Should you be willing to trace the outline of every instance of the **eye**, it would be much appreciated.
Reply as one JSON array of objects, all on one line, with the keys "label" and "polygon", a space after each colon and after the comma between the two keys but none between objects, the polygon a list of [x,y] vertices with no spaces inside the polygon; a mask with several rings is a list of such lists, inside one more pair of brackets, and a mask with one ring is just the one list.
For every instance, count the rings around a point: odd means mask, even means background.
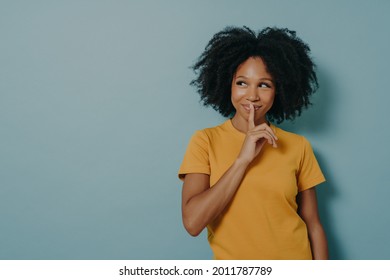
[{"label": "eye", "polygon": [[238,81],[237,80],[236,85],[241,86],[246,86],[247,84],[243,81]]},{"label": "eye", "polygon": [[271,88],[271,85],[270,84],[265,82],[261,82],[259,85],[259,87],[264,88]]}]

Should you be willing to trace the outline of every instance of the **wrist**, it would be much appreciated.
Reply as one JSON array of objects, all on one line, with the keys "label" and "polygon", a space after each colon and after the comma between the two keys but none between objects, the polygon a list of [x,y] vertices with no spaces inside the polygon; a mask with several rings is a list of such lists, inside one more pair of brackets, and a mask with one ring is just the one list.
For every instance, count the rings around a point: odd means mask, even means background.
[{"label": "wrist", "polygon": [[237,157],[234,163],[234,164],[240,167],[242,167],[246,169],[248,165],[249,165],[251,161],[243,158]]}]

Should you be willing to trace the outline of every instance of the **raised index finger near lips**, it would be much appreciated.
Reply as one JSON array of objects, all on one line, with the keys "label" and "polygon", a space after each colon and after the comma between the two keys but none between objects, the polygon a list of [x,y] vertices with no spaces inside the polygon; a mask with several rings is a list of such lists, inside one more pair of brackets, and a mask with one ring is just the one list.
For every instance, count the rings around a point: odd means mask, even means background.
[{"label": "raised index finger near lips", "polygon": [[249,130],[256,130],[254,131],[261,130],[265,130],[276,140],[278,140],[277,136],[276,136],[274,131],[265,123],[261,124],[257,126],[255,124],[255,111],[254,106],[253,104],[249,104],[250,108],[248,122],[248,126]]},{"label": "raised index finger near lips", "polygon": [[250,108],[248,122],[248,127],[250,130],[254,128],[255,128],[254,115],[254,110],[255,112],[253,104],[250,104]]}]

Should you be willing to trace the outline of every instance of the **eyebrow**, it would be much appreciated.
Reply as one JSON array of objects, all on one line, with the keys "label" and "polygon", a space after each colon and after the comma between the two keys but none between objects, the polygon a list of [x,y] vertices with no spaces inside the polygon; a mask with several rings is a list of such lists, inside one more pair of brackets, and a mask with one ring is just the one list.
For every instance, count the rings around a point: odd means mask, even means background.
[{"label": "eyebrow", "polygon": [[[269,78],[260,78],[259,81],[264,81],[265,80],[269,81],[273,83],[273,80]],[[235,77],[235,79],[241,78],[248,79],[248,77],[244,76],[237,76],[239,77]]]}]

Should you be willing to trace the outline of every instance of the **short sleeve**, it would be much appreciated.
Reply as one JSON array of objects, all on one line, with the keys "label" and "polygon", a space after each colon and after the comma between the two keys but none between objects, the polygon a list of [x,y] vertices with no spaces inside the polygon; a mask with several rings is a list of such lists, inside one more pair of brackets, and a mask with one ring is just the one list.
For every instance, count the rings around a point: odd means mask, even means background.
[{"label": "short sleeve", "polygon": [[311,146],[306,138],[302,137],[303,143],[301,159],[297,176],[298,190],[301,191],[311,188],[325,181],[325,178],[320,168]]},{"label": "short sleeve", "polygon": [[201,173],[210,175],[209,152],[209,139],[204,131],[200,130],[195,132],[195,134],[191,138],[189,143],[181,165],[178,174],[179,179],[183,180],[185,174],[192,173]]}]

